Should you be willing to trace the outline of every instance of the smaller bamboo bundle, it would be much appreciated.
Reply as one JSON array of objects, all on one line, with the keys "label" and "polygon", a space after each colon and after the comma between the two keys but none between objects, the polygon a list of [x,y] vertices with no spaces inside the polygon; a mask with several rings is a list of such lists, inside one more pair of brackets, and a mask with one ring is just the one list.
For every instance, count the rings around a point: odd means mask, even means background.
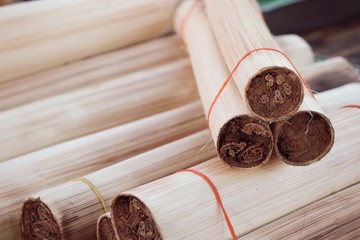
[{"label": "smaller bamboo bundle", "polygon": [[342,57],[334,57],[314,64],[301,67],[300,72],[304,75],[302,75],[307,82],[310,88],[318,92],[331,89],[346,84],[350,83],[359,82],[359,76],[356,70],[348,60]]},{"label": "smaller bamboo bundle", "polygon": [[[222,92],[215,105],[213,105],[213,100],[217,98],[219,90],[229,73],[217,48],[216,42],[212,34],[205,15],[201,5],[192,10],[192,3],[188,1],[179,6],[176,16],[176,28],[179,34],[185,37],[184,41],[186,42],[190,56],[204,110],[208,115],[208,124],[220,158],[227,164],[233,167],[248,168],[256,167],[265,163],[271,156],[273,145],[273,138],[272,133],[268,124],[260,119],[253,116],[242,100],[239,92],[233,82],[230,82],[226,88]],[[182,24],[186,15],[190,11],[192,11],[190,16],[186,20],[186,25]]]},{"label": "smaller bamboo bundle", "polygon": [[[21,222],[23,234],[26,240],[36,239],[36,237],[45,237],[46,235],[57,236],[61,239],[91,239],[95,238],[96,221],[99,215],[104,211],[104,207],[92,189],[81,181],[72,181],[34,194],[23,203]],[[189,167],[214,157],[216,153],[214,146],[211,144],[206,144],[210,138],[209,131],[205,130],[160,147],[87,175],[84,178],[91,182],[95,188],[101,195],[104,205],[109,205],[115,194],[155,180],[173,173],[178,170]],[[48,220],[44,224],[44,219]],[[48,226],[51,222],[51,228]]]},{"label": "smaller bamboo bundle", "polygon": [[0,9],[0,82],[12,80],[16,78],[95,55],[117,49],[166,34],[171,31],[171,19],[180,0],[118,0],[114,1],[92,0],[63,0],[59,1],[34,1],[6,6]]},{"label": "smaller bamboo bundle", "polygon": [[[274,156],[275,159],[262,167],[241,172],[223,165],[218,158],[212,159],[183,171],[119,194],[111,203],[112,222],[120,239],[147,239],[151,240],[160,239],[229,239],[230,235],[241,236],[294,211],[328,195],[352,185],[359,181],[360,156],[356,153],[360,150],[360,125],[353,123],[360,121],[359,109],[345,109],[332,116],[337,133],[337,140],[332,152],[326,156],[326,161],[322,161],[304,168],[298,168],[286,165],[279,161],[279,157]],[[234,231],[234,235],[227,231],[224,218],[220,212],[220,208],[225,208],[229,219]],[[215,185],[210,187],[202,177],[204,174]],[[218,194],[214,193],[216,187]],[[194,174],[196,171],[202,174]],[[221,200],[222,205],[218,206]]]},{"label": "smaller bamboo bundle", "polygon": [[175,59],[148,69],[134,71],[124,76],[115,77],[110,81],[81,88],[75,91],[48,98],[0,113],[1,124],[0,129],[0,161],[8,160],[52,145],[113,127],[177,107],[195,101],[198,97],[189,60],[175,57]]},{"label": "smaller bamboo bundle", "polygon": [[334,141],[334,130],[330,121],[325,115],[323,111],[313,96],[309,92],[305,92],[305,95],[303,103],[300,108],[300,110],[285,121],[277,123],[274,129],[275,145],[275,151],[285,163],[297,166],[305,166],[320,160],[329,152],[333,145]]},{"label": "smaller bamboo bundle", "polygon": [[308,205],[259,228],[239,238],[240,239],[271,239],[275,240],[279,239],[357,239],[359,235],[360,217],[359,219],[360,205],[360,183],[355,184],[355,185],[335,193],[327,197],[314,202]]},{"label": "smaller bamboo bundle", "polygon": [[294,66],[286,56],[280,51],[278,46],[267,27],[253,6],[252,0],[229,0],[225,1],[219,0],[205,0],[209,20],[224,57],[226,63],[229,69],[233,73],[233,77],[243,99],[251,111],[266,121],[273,122],[284,120],[296,112],[302,103],[304,93],[302,80],[300,79]]},{"label": "smaller bamboo bundle", "polygon": [[319,93],[316,94],[316,98],[322,109],[327,113],[335,112],[337,110],[342,107],[349,105],[360,105],[360,83],[352,83],[340,87],[329,90]]},{"label": "smaller bamboo bundle", "polygon": [[185,52],[181,49],[179,40],[174,36],[170,36],[157,39],[123,49],[73,63],[44,71],[17,79],[13,81],[5,82],[0,85],[0,111],[2,111],[46,98],[48,98],[91,85],[100,84],[130,73],[136,71],[148,69],[186,56]]},{"label": "smaller bamboo bundle", "polygon": [[117,234],[113,228],[111,221],[111,217],[110,212],[108,212],[102,215],[98,218],[96,231],[97,240],[120,240],[119,236]]},{"label": "smaller bamboo bundle", "polygon": [[[90,135],[60,144],[7,161],[0,164],[0,183],[7,183],[0,186],[0,217],[1,235],[8,239],[20,239],[20,210],[22,201],[32,193],[40,191],[47,188],[52,187],[74,178],[88,174],[100,168],[106,167],[156,147],[178,139],[199,131],[205,129],[205,122],[200,102],[195,102],[159,114]],[[95,219],[100,215],[98,212]],[[88,189],[86,185],[82,188]],[[54,194],[58,198],[58,194]]]},{"label": "smaller bamboo bundle", "polygon": [[[274,38],[276,42],[279,46],[282,52],[286,54],[291,60],[294,64],[296,66],[306,66],[313,63],[315,59],[314,54],[314,53],[311,47],[305,40],[305,39],[298,35],[294,34],[285,34],[287,35],[283,35],[275,36]],[[306,79],[307,81],[307,78],[303,78]]]}]

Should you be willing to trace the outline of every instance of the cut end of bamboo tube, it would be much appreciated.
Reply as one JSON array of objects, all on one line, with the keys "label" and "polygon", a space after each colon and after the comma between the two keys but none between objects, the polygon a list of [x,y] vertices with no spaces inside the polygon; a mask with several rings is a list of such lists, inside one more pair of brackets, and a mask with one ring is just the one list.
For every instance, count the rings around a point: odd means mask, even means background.
[{"label": "cut end of bamboo tube", "polygon": [[112,225],[111,218],[109,213],[107,213],[102,215],[101,215],[98,220],[97,227],[97,240],[117,240],[115,231],[114,230]]},{"label": "cut end of bamboo tube", "polygon": [[22,209],[21,222],[21,227],[23,238],[28,240],[37,239],[42,239],[63,240],[60,228],[54,216],[48,206],[39,199],[41,198],[28,198],[23,205]]},{"label": "cut end of bamboo tube", "polygon": [[258,167],[268,161],[271,155],[273,147],[273,136],[268,124],[262,120],[244,115],[238,116],[230,120],[221,128],[218,139],[217,148],[220,158],[227,164],[233,167],[246,168]]},{"label": "cut end of bamboo tube", "polygon": [[257,115],[267,121],[274,122],[284,120],[296,112],[299,108],[303,100],[304,94],[301,79],[292,71],[283,67],[273,67],[260,70],[250,81],[246,89],[246,100],[251,110]]},{"label": "cut end of bamboo tube", "polygon": [[284,122],[280,126],[275,134],[276,136],[275,150],[285,163],[296,166],[305,166],[320,160],[329,152],[333,145],[334,141],[334,130],[330,121],[327,117],[320,113],[313,111],[300,111]]},{"label": "cut end of bamboo tube", "polygon": [[159,240],[163,239],[160,232],[158,227],[153,217],[151,212],[145,204],[136,197],[132,195],[123,194],[118,196],[113,200],[111,208],[112,210],[112,222],[120,239],[128,240],[133,239]]}]

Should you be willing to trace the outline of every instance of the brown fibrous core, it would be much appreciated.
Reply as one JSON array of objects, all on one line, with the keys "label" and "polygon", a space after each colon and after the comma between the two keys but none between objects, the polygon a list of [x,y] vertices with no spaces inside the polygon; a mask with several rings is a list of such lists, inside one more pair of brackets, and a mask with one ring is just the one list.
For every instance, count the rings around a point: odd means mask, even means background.
[{"label": "brown fibrous core", "polygon": [[217,146],[219,155],[222,160],[230,166],[244,168],[249,168],[258,166],[266,162],[269,158],[271,154],[273,146],[273,136],[268,124],[261,120],[244,115],[236,117],[227,122],[221,129],[219,133],[218,142]]},{"label": "brown fibrous core", "polygon": [[276,135],[277,137],[276,145],[277,151],[285,162],[289,164],[298,166],[307,165],[319,160],[329,152],[334,142],[334,130],[329,120],[323,115],[319,113],[311,111],[307,112],[303,111],[296,114],[283,123]]},{"label": "brown fibrous core", "polygon": [[161,240],[162,237],[155,222],[149,209],[138,198],[131,196],[124,195],[116,198],[112,205],[113,215],[113,220],[115,224],[120,239],[125,240],[131,240],[135,239],[142,240]]},{"label": "brown fibrous core", "polygon": [[115,232],[112,226],[111,219],[107,217],[103,217],[100,221],[99,223],[98,230],[98,240],[116,240],[116,237]]},{"label": "brown fibrous core", "polygon": [[38,198],[36,199],[28,199],[23,205],[22,209],[21,224],[22,232],[24,239],[30,240],[37,239],[61,240],[63,239],[61,235],[60,229],[53,215],[48,207]]},{"label": "brown fibrous core", "polygon": [[287,68],[279,67],[273,67],[262,70],[252,78],[246,90],[246,96],[250,109],[256,114],[265,120],[270,122],[283,120],[288,117],[298,109],[302,102],[303,98],[303,87],[300,78],[293,72]]}]

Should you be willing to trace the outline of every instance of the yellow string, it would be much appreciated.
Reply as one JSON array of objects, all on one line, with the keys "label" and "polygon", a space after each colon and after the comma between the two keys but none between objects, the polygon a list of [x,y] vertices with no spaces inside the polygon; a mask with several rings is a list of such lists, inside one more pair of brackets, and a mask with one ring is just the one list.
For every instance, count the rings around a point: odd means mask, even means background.
[{"label": "yellow string", "polygon": [[106,204],[103,198],[95,186],[95,185],[92,184],[89,180],[84,177],[76,179],[72,180],[74,181],[80,181],[84,183],[90,187],[96,195],[102,205],[103,208],[106,214],[108,211],[108,209]]}]

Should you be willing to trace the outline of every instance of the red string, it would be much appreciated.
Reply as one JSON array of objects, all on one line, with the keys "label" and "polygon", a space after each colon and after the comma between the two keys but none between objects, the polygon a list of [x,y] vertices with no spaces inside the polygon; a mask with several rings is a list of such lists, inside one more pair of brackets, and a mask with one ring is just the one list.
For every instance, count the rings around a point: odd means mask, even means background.
[{"label": "red string", "polygon": [[344,106],[343,106],[339,109],[348,108],[359,108],[360,110],[360,105],[346,105]]},{"label": "red string", "polygon": [[290,59],[284,53],[277,49],[271,48],[258,48],[253,50],[252,50],[245,54],[237,63],[219,90],[211,104],[207,115],[208,126],[209,126],[210,116],[213,108],[219,97],[237,69],[242,62],[249,56],[253,53],[255,52],[262,51],[274,51],[281,54],[283,56],[287,59],[296,72],[300,77],[310,94],[314,97],[314,96],[312,92],[306,82]]},{"label": "red string", "polygon": [[237,237],[235,231],[228,215],[226,211],[219,193],[216,187],[213,183],[207,176],[200,172],[196,170],[192,169],[184,169],[186,170],[181,170],[177,172],[190,172],[195,174],[199,176],[205,180],[208,184],[212,190],[220,207],[222,211],[226,222],[232,236],[233,240],[237,240]]},{"label": "red string", "polygon": [[179,30],[179,34],[180,40],[181,38],[184,43],[185,43],[184,33],[184,29],[185,25],[192,13],[196,8],[197,6],[200,2],[200,0],[194,0],[193,4],[192,5],[187,13],[183,19],[180,25]]}]

